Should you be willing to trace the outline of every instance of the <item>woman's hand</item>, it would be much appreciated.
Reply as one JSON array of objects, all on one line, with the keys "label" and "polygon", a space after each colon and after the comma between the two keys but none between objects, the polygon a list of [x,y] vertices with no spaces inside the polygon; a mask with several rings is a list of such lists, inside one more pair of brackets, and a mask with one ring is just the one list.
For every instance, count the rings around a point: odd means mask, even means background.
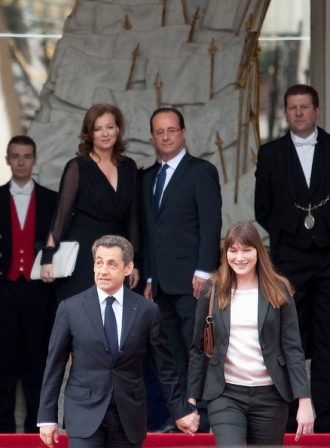
[{"label": "woman's hand", "polygon": [[139,278],[139,273],[138,269],[134,268],[131,274],[129,276],[129,287],[130,289],[134,289],[137,285],[139,281],[140,277]]},{"label": "woman's hand", "polygon": [[46,264],[42,266],[41,267],[41,272],[40,274],[41,278],[45,283],[52,282],[56,279],[53,278],[53,264]]},{"label": "woman's hand", "polygon": [[310,398],[299,398],[299,405],[296,419],[298,424],[298,426],[296,434],[295,441],[298,441],[300,437],[305,435],[311,433],[314,425],[314,417]]}]

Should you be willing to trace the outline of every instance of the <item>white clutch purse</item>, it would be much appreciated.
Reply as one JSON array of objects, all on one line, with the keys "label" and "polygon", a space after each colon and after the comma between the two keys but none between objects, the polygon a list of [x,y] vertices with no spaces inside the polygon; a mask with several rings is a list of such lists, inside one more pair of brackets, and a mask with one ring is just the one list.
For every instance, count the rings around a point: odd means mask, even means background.
[{"label": "white clutch purse", "polygon": [[[52,263],[53,265],[53,278],[61,278],[71,276],[73,271],[75,267],[77,256],[79,248],[79,243],[75,241],[71,242],[62,242],[59,244],[59,248],[55,254],[54,254]],[[42,251],[39,251],[35,260],[31,273],[31,280],[39,280],[41,267],[40,263],[42,254]]]}]

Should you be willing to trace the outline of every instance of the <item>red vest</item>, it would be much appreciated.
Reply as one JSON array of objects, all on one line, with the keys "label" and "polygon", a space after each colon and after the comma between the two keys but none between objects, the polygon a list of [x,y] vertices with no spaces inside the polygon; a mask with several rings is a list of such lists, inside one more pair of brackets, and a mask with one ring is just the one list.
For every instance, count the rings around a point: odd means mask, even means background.
[{"label": "red vest", "polygon": [[16,281],[21,274],[25,277],[26,280],[31,280],[31,276],[30,276],[35,257],[35,250],[34,246],[35,234],[35,190],[33,189],[30,200],[25,221],[23,230],[21,229],[13,196],[11,196],[11,213],[12,235],[12,251],[11,264],[7,278],[10,280]]}]

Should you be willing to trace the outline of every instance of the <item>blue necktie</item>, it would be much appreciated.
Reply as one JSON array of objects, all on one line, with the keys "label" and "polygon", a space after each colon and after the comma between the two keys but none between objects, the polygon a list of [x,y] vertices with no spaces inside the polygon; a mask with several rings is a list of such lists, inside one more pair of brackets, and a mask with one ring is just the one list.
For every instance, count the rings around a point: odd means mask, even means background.
[{"label": "blue necktie", "polygon": [[159,173],[157,178],[155,191],[154,198],[155,208],[156,212],[158,212],[160,205],[160,201],[164,187],[166,176],[166,171],[168,167],[169,169],[169,165],[165,164],[164,164]]},{"label": "blue necktie", "polygon": [[109,351],[114,362],[115,362],[118,356],[118,343],[117,324],[115,314],[112,307],[113,302],[117,299],[113,297],[108,296],[106,300],[107,300],[107,304],[105,309],[104,324],[104,328],[107,341],[108,345]]}]

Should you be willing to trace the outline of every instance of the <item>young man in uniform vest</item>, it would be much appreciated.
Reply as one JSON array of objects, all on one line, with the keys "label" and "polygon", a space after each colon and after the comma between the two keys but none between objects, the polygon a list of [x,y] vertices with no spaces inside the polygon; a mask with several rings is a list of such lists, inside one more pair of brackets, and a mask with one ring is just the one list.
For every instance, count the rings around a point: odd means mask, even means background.
[{"label": "young man in uniform vest", "polygon": [[31,281],[30,275],[36,254],[36,244],[46,240],[56,202],[57,193],[41,186],[32,180],[32,169],[36,162],[36,146],[33,140],[26,136],[15,136],[8,143],[6,161],[11,168],[12,178],[8,183],[0,187],[0,355],[0,433],[14,433],[16,429],[14,413],[15,409],[17,380],[21,379],[26,404],[25,433],[38,433],[36,423],[40,392],[47,353],[48,342],[55,313],[56,301],[52,286],[36,279]]}]

